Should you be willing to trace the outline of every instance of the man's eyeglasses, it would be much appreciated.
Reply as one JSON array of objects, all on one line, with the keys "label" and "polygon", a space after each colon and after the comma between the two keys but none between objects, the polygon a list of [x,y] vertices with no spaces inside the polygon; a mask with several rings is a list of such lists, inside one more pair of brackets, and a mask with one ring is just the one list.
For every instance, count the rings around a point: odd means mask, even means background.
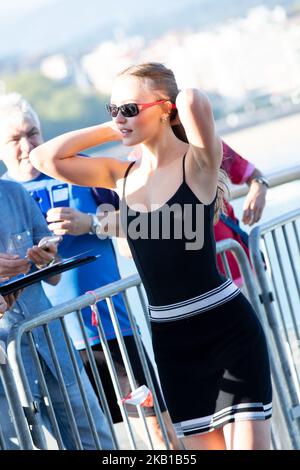
[{"label": "man's eyeglasses", "polygon": [[[111,104],[106,105],[107,110],[111,116],[111,117],[116,118],[119,112],[120,112],[123,117],[133,117],[139,114],[140,111],[147,108],[160,104],[161,104],[166,102],[170,100],[160,100],[149,103],[141,103],[137,104],[135,103],[131,103],[125,104],[118,106]],[[172,109],[176,109],[176,105],[172,103]]]}]

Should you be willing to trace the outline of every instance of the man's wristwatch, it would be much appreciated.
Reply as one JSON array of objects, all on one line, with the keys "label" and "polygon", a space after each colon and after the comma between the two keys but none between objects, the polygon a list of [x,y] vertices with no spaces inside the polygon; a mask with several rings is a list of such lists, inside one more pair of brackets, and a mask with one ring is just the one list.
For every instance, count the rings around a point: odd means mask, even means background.
[{"label": "man's wristwatch", "polygon": [[266,186],[268,188],[270,187],[269,182],[265,177],[261,176],[257,176],[252,179],[252,181],[255,181]]},{"label": "man's wristwatch", "polygon": [[97,236],[101,235],[102,224],[95,214],[89,213],[88,214],[91,218],[91,227],[89,233],[91,235],[97,235]]}]

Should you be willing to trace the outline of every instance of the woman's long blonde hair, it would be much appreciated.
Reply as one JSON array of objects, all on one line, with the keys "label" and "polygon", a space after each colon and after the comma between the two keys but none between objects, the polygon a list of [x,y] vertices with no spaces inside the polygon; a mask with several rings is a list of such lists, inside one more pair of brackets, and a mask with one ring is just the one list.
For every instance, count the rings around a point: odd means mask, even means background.
[{"label": "woman's long blonde hair", "polygon": [[[119,73],[118,76],[129,75],[142,79],[152,80],[153,85],[153,89],[159,93],[158,98],[166,98],[175,104],[177,96],[179,92],[175,77],[173,72],[162,64],[154,62],[149,62],[131,66]],[[224,199],[228,199],[229,193],[227,173],[222,169],[220,169],[218,178],[217,195],[215,206],[214,221],[216,223],[219,217],[221,210],[225,212]],[[172,127],[174,134],[181,140],[187,143],[188,142],[184,128],[181,124],[173,126]],[[176,117],[177,109],[171,110],[170,121]]]}]

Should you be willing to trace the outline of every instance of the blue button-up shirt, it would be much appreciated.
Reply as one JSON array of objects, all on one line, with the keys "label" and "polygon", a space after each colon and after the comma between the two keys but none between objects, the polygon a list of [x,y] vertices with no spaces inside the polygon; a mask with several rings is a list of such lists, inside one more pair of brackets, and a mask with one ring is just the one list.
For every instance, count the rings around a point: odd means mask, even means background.
[{"label": "blue button-up shirt", "polygon": [[[60,283],[56,286],[44,285],[45,292],[53,305],[58,305],[64,301],[70,300],[83,294],[120,279],[116,257],[112,241],[108,238],[100,241],[96,235],[84,234],[78,236],[64,235],[63,240],[58,247],[62,258],[67,258],[85,251],[101,255],[97,261],[63,273]],[[87,213],[96,213],[97,205],[102,203],[117,204],[117,197],[114,192],[103,188],[97,188],[97,197],[90,187],[82,187],[68,184],[68,200],[63,204],[79,211]],[[62,182],[41,174],[33,180],[21,183],[29,192],[40,190],[50,195],[53,188]],[[119,293],[112,298],[117,314],[119,323],[123,336],[133,335],[124,301]],[[78,349],[84,349],[85,345],[81,329],[76,314],[74,313],[66,317],[67,330],[72,339],[74,346]],[[98,328],[93,324],[92,319],[91,309],[87,307],[82,309],[82,316],[90,345],[94,345],[100,343]],[[110,340],[116,337],[114,329],[106,301],[102,301],[97,303],[106,338]],[[6,173],[3,178],[10,180],[10,176]],[[49,201],[53,198],[49,195]]]},{"label": "blue button-up shirt", "polygon": [[[19,183],[0,180],[0,212],[1,216],[0,233],[0,254],[9,252],[24,257],[28,248],[38,243],[41,238],[51,234],[43,217],[36,203]],[[30,316],[37,315],[52,306],[46,296],[40,282],[26,288],[10,311],[6,312],[0,320],[0,340],[6,342],[11,329],[14,325]],[[59,359],[66,385],[73,383],[75,379],[70,359],[66,348],[63,333],[58,320],[49,324],[55,349]],[[28,379],[34,395],[39,395],[39,390],[37,386],[37,377],[28,342],[24,334],[22,342],[22,355]],[[47,344],[43,329],[41,327],[33,329],[33,336],[38,351],[55,376],[56,374]],[[77,356],[81,368],[82,363]]]}]

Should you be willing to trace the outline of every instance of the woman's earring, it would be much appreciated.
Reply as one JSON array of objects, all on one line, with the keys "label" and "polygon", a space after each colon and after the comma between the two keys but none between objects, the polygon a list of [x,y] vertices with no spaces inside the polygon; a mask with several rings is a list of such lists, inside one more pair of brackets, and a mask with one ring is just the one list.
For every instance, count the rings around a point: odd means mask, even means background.
[{"label": "woman's earring", "polygon": [[168,120],[168,116],[162,116],[161,119],[162,123],[164,123],[164,125],[167,121]]}]

